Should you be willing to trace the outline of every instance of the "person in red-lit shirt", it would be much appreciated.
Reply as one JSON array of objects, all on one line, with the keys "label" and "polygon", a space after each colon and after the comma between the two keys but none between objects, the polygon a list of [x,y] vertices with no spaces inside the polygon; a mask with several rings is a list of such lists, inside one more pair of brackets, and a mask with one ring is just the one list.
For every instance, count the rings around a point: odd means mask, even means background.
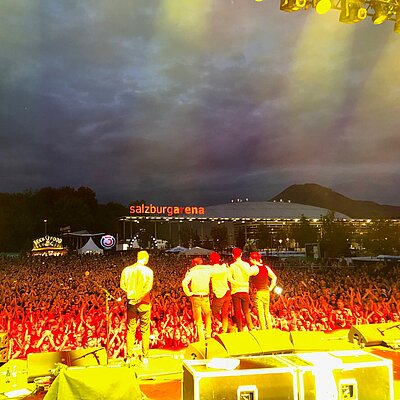
[{"label": "person in red-lit shirt", "polygon": [[[205,340],[211,336],[211,311],[209,295],[209,288],[211,277],[211,266],[207,265],[203,265],[203,261],[200,257],[192,259],[192,267],[186,274],[182,282],[182,287],[185,294],[191,299],[192,305],[193,316],[196,327],[199,340]],[[204,315],[205,330],[203,324],[203,317]]]},{"label": "person in red-lit shirt", "polygon": [[276,285],[277,277],[270,267],[262,263],[261,253],[257,252],[252,252],[250,255],[250,264],[258,266],[259,271],[257,275],[251,277],[251,282],[255,292],[255,299],[256,307],[261,329],[263,330],[272,329],[272,321],[269,308],[270,302],[270,293]]}]

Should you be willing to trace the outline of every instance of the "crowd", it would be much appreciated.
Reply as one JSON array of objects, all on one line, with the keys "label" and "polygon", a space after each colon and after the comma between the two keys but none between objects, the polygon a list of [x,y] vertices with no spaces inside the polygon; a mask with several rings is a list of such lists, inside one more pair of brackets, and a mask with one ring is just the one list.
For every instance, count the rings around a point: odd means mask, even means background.
[{"label": "crowd", "polygon": [[[10,358],[25,358],[29,352],[59,351],[108,345],[110,357],[125,357],[126,306],[120,286],[120,278],[123,268],[136,261],[136,254],[125,253],[100,256],[87,256],[0,258],[0,331],[7,332],[10,338],[9,351]],[[361,324],[399,321],[400,294],[399,279],[400,268],[394,265],[369,267],[325,266],[280,266],[272,266],[278,278],[277,285],[283,288],[282,294],[271,294],[270,307],[273,328],[289,331],[298,330],[330,331]],[[192,260],[172,254],[152,253],[148,265],[154,271],[154,281],[151,293],[151,325],[150,348],[181,349],[198,339],[192,313],[191,302],[182,289],[182,280],[190,266]],[[260,327],[250,286],[250,314],[255,328]],[[221,323],[213,318],[212,325],[213,334],[221,332]],[[109,312],[109,334],[107,342],[106,302],[108,292],[111,296],[107,302]],[[231,257],[225,256],[225,262],[232,262]]]}]

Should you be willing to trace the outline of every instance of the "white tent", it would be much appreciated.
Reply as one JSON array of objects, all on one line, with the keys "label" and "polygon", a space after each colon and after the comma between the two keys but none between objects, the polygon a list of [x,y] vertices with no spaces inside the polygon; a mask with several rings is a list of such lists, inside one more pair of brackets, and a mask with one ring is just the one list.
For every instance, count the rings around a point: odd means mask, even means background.
[{"label": "white tent", "polygon": [[99,248],[94,242],[91,236],[88,241],[82,248],[78,249],[78,254],[103,254],[103,249]]},{"label": "white tent", "polygon": [[140,247],[136,238],[131,245],[130,247],[135,249],[139,249]]},{"label": "white tent", "polygon": [[199,247],[193,247],[181,253],[187,256],[206,255],[212,254],[213,250],[211,250]]},{"label": "white tent", "polygon": [[177,246],[168,250],[166,250],[166,252],[175,253],[179,253],[187,251],[188,249],[182,246]]}]

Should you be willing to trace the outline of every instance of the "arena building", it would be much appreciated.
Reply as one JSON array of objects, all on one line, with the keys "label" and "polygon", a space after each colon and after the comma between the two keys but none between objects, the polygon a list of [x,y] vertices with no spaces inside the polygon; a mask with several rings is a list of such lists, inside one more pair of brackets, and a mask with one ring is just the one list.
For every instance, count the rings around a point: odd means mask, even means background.
[{"label": "arena building", "polygon": [[[300,218],[305,217],[314,226],[321,228],[321,218],[329,213],[328,209],[282,201],[276,202],[261,202],[237,201],[231,203],[202,207],[195,207],[140,205],[130,207],[131,215],[120,218],[121,228],[121,243],[133,243],[143,230],[150,230],[153,238],[165,240],[172,246],[182,244],[189,234],[190,239],[199,238],[201,243],[209,241],[213,230],[220,228],[226,228],[227,245],[235,245],[239,236],[242,235],[245,242],[256,238],[256,235],[259,225],[267,225],[271,233],[271,242],[268,247],[272,249],[284,248],[288,249],[296,246],[292,243],[289,232],[291,226],[299,222]],[[340,213],[335,213],[335,218],[344,221],[353,221],[350,217]]]}]

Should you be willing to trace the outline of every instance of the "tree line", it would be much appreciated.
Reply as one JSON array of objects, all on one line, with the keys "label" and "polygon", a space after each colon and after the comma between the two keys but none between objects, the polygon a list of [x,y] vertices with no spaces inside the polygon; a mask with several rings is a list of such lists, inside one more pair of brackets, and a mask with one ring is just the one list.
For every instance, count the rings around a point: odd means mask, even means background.
[{"label": "tree line", "polygon": [[117,203],[99,204],[94,191],[86,187],[76,189],[69,187],[55,188],[48,187],[35,191],[30,190],[20,193],[0,193],[0,252],[18,252],[31,250],[33,240],[46,234],[58,237],[63,229],[73,231],[85,229],[91,232],[100,231],[110,233],[117,232],[117,218],[127,214],[127,207]]},{"label": "tree line", "polygon": [[[334,258],[347,257],[352,255],[375,256],[380,254],[391,255],[400,255],[400,225],[397,221],[388,219],[377,219],[366,222],[362,230],[358,229],[351,222],[335,219],[335,213],[331,211],[325,215],[321,215],[318,227],[303,215],[298,222],[278,228],[260,223],[251,239],[245,237],[245,227],[239,229],[235,245],[249,251],[265,249],[284,250],[291,250],[304,249],[307,244],[318,244],[322,258]],[[201,242],[198,233],[189,229],[184,229],[181,234],[181,244],[186,247],[196,245],[220,251],[225,250],[228,244],[228,235],[227,228],[223,224],[212,227],[210,237]]]},{"label": "tree line", "polygon": [[[75,231],[84,229],[92,233],[101,232],[117,235],[119,230],[118,218],[128,214],[129,207],[113,202],[102,204],[98,202],[94,191],[86,187],[76,189],[69,187],[55,188],[48,187],[35,191],[27,191],[20,193],[0,193],[0,252],[10,252],[31,251],[32,241],[45,235],[58,236],[65,230]],[[319,243],[323,258],[332,258],[350,256],[352,250],[361,255],[376,255],[381,254],[400,255],[400,224],[393,220],[371,220],[363,230],[356,230],[351,224],[335,218],[334,211],[320,217],[320,226],[316,227],[310,220],[303,216],[295,223],[289,226],[273,229],[265,224],[259,224],[255,236],[250,241],[246,240],[243,230],[239,230],[235,245],[251,250],[277,248],[288,249],[288,247],[304,248],[307,243]],[[226,227],[222,224],[213,226],[210,237],[205,242],[200,240],[198,233],[190,228],[181,230],[181,244],[185,246],[200,246],[224,250],[228,244]],[[151,229],[149,225],[148,229],[142,229],[144,233],[140,239],[144,246],[149,242]],[[129,204],[145,203],[144,200],[135,200]]]}]

